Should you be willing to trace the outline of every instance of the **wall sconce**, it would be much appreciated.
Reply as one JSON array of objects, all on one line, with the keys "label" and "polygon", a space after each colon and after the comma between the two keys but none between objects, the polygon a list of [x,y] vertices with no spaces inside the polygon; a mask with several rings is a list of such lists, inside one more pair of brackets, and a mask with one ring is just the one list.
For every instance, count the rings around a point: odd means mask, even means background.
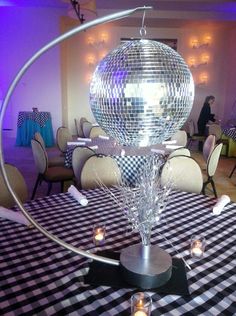
[{"label": "wall sconce", "polygon": [[94,37],[90,36],[87,38],[87,44],[92,46],[93,44],[94,46],[95,41]]},{"label": "wall sconce", "polygon": [[197,49],[195,48],[200,48],[207,47],[211,44],[212,40],[212,37],[209,35],[205,35],[207,36],[204,36],[202,43],[197,39],[195,38],[191,40],[191,44],[192,48]]},{"label": "wall sconce", "polygon": [[108,34],[104,32],[95,37],[98,39],[96,41],[94,36],[88,36],[87,40],[87,44],[96,48],[99,48],[106,44],[108,40]]},{"label": "wall sconce", "polygon": [[191,68],[195,68],[196,66],[196,58],[194,57],[190,57],[188,61],[189,67]]},{"label": "wall sconce", "polygon": [[189,58],[188,63],[190,68],[198,68],[200,66],[207,65],[209,63],[210,57],[208,54],[205,53],[201,55],[200,59],[200,63],[197,63],[197,58],[193,56]]},{"label": "wall sconce", "polygon": [[203,74],[200,74],[199,80],[200,78],[199,84],[198,82],[197,86],[205,86],[208,82],[208,75],[205,73],[201,73]]},{"label": "wall sconce", "polygon": [[207,65],[209,63],[210,57],[208,54],[202,54],[201,57],[201,65]]},{"label": "wall sconce", "polygon": [[96,59],[94,55],[91,54],[87,56],[86,61],[87,59],[87,64],[90,66],[94,66],[96,61]]},{"label": "wall sconce", "polygon": [[198,48],[199,46],[200,45],[198,40],[197,39],[193,39],[191,42],[192,49],[193,48]]},{"label": "wall sconce", "polygon": [[100,36],[100,43],[105,44],[108,40],[108,34],[106,33],[101,33]]},{"label": "wall sconce", "polygon": [[210,45],[212,41],[212,37],[210,35],[206,35],[205,37],[204,35],[203,44],[201,45],[208,46]]}]

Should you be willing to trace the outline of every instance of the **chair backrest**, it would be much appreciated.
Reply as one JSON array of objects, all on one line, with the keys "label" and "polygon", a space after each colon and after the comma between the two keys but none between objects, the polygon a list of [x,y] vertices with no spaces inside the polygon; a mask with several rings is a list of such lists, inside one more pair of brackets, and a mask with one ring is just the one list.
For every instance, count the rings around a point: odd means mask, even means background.
[{"label": "chair backrest", "polygon": [[95,154],[95,153],[92,149],[85,147],[81,147],[77,146],[73,151],[72,158],[72,166],[74,174],[76,179],[76,183],[78,187],[81,187],[81,182],[80,180],[81,176],[81,172],[83,167],[85,163],[88,158]]},{"label": "chair backrest", "polygon": [[[12,188],[23,204],[28,198],[28,190],[24,178],[19,170],[14,166],[10,164],[5,163],[5,170],[10,184]],[[11,208],[12,207],[16,204],[7,187],[1,172],[0,173],[0,205],[7,208]]]},{"label": "chair backrest", "polygon": [[89,158],[85,163],[82,169],[81,174],[81,185],[83,189],[92,189],[98,187],[102,184],[108,187],[115,185],[119,185],[121,180],[121,173],[116,161],[112,157],[98,155],[94,155]]},{"label": "chair backrest", "polygon": [[215,123],[213,124],[209,124],[208,131],[209,134],[214,135],[215,135],[216,142],[220,139],[221,139],[222,134],[222,130],[219,124],[215,124]]},{"label": "chair backrest", "polygon": [[215,139],[215,135],[209,135],[206,139],[203,146],[203,157],[206,163],[207,161],[207,160],[209,156],[213,150],[215,146],[216,141]]},{"label": "chair backrest", "polygon": [[190,157],[191,155],[190,151],[188,150],[190,149],[184,148],[179,148],[170,153],[169,157],[168,155],[168,159],[169,159],[175,156],[186,156]]},{"label": "chair backrest", "polygon": [[194,123],[193,120],[189,120],[187,123],[188,131],[190,137],[192,137],[194,135],[195,131]]},{"label": "chair backrest", "polygon": [[48,167],[48,159],[47,154],[45,150],[37,140],[32,139],[31,141],[31,145],[33,154],[34,160],[38,173],[43,174],[47,171]]},{"label": "chair backrest", "polygon": [[82,125],[83,134],[85,138],[89,138],[90,136],[90,132],[93,126],[91,125],[93,124],[87,121],[84,121]]},{"label": "chair backrest", "polygon": [[59,149],[62,153],[66,153],[67,147],[67,142],[74,140],[68,128],[66,127],[60,127],[57,129],[56,138],[57,145]]},{"label": "chair backrest", "polygon": [[107,135],[103,129],[102,131],[102,128],[98,126],[93,126],[90,131],[89,137],[92,138],[98,137],[99,135],[106,136],[107,136]]},{"label": "chair backrest", "polygon": [[176,145],[185,147],[187,143],[187,135],[186,131],[182,130],[177,131],[173,136],[172,134],[171,140],[176,140]]},{"label": "chair backrest", "polygon": [[207,170],[208,176],[213,177],[216,171],[218,164],[221,152],[223,145],[221,142],[220,144],[216,145],[208,158],[207,163]]},{"label": "chair backrest", "polygon": [[78,138],[79,137],[83,137],[84,136],[83,133],[80,121],[79,119],[75,118],[74,121],[75,121],[75,125]]},{"label": "chair backrest", "polygon": [[87,118],[85,117],[81,117],[80,120],[81,129],[83,124],[83,123],[87,121],[88,122],[89,122]]},{"label": "chair backrest", "polygon": [[38,141],[45,150],[46,150],[46,148],[45,143],[43,138],[39,132],[36,132],[34,135],[34,139]]},{"label": "chair backrest", "polygon": [[175,156],[170,159],[169,158],[163,167],[161,174],[161,181],[162,185],[173,185],[173,189],[187,192],[200,193],[202,189],[203,183],[203,179],[201,169],[197,162],[193,158],[186,156]]}]

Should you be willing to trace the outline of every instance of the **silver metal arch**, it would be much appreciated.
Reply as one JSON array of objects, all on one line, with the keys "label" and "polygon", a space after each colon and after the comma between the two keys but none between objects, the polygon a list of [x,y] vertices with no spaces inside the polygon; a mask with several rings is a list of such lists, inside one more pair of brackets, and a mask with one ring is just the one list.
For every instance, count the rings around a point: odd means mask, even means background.
[{"label": "silver metal arch", "polygon": [[115,20],[126,17],[138,11],[143,11],[148,9],[152,9],[152,7],[147,7],[139,7],[132,9],[123,11],[102,17],[81,25],[75,28],[56,38],[43,47],[34,54],[23,66],[17,74],[10,86],[8,90],[2,105],[2,109],[0,115],[0,166],[6,185],[15,201],[18,206],[27,219],[42,233],[47,237],[65,248],[80,255],[88,258],[102,262],[114,265],[119,265],[119,261],[112,259],[107,258],[93,254],[88,251],[85,251],[75,247],[67,243],[50,233],[34,220],[32,216],[28,213],[12,188],[8,180],[4,165],[4,160],[2,144],[2,129],[4,116],[8,105],[9,100],[22,76],[23,76],[26,71],[40,56],[59,43],[76,34],[82,31],[97,25]]}]

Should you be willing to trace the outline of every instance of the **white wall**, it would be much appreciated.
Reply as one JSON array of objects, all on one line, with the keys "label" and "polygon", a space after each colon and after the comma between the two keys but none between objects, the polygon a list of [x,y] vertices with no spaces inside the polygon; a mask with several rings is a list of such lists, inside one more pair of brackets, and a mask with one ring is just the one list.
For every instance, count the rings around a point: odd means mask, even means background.
[{"label": "white wall", "polygon": [[[95,69],[95,65],[89,65],[87,59],[89,54],[93,54],[97,58],[95,63],[99,62],[101,53],[108,52],[119,44],[121,37],[139,37],[139,28],[133,27],[120,27],[107,24],[79,34],[66,42],[66,54],[60,55],[60,47],[57,46],[49,51],[34,64],[21,80],[9,103],[9,108],[5,116],[5,126],[13,129],[13,136],[16,134],[17,115],[20,110],[30,110],[34,107],[51,112],[52,116],[54,131],[65,122],[70,128],[75,133],[74,118],[84,116],[93,121],[94,119],[89,107],[89,78]],[[147,28],[147,38],[178,38],[178,51],[188,63],[189,56],[195,55],[199,57],[204,50],[210,55],[210,63],[191,70],[197,84],[201,72],[207,72],[209,77],[208,83],[204,86],[196,86],[194,105],[190,117],[197,121],[201,107],[206,96],[212,94],[217,98],[213,110],[220,118],[226,120],[229,115],[231,106],[236,98],[236,80],[235,75],[236,61],[235,57],[236,45],[235,40],[236,28],[221,27],[214,24],[201,24],[203,25],[181,28]],[[27,59],[43,45],[60,34],[60,17],[64,12],[54,8],[30,8],[0,7],[0,86],[4,94],[16,73]],[[196,49],[191,48],[190,39],[195,36],[201,41],[205,33],[210,33],[212,37],[212,44],[208,47]],[[97,41],[104,31],[108,34],[107,44],[94,47],[88,44],[86,39],[90,36],[94,36]],[[61,55],[67,67],[62,72],[66,77],[66,87],[61,84]],[[61,98],[64,91],[64,99]],[[61,113],[64,113],[64,121]]]},{"label": "white wall", "polygon": [[[230,106],[229,98],[234,99],[236,98],[233,82],[236,82],[234,72],[230,65],[235,63],[232,52],[235,45],[232,39],[233,37],[226,36],[230,31],[224,27],[216,25],[203,25],[197,27],[161,29],[147,28],[147,38],[178,38],[178,51],[188,64],[190,56],[194,56],[197,60],[197,64],[201,63],[201,55],[205,53],[209,55],[210,59],[208,65],[201,65],[195,68],[191,68],[195,83],[195,99],[190,117],[196,122],[198,118],[203,103],[207,95],[213,95],[217,98],[212,110],[223,121],[227,119],[228,112],[227,107]],[[76,37],[71,39],[67,52],[68,78],[68,97],[69,101],[68,110],[68,124],[70,129],[74,131],[74,118],[84,116],[93,121],[94,119],[89,107],[89,85],[87,77],[94,72],[96,64],[100,61],[99,55],[104,51],[108,52],[116,47],[120,42],[120,37],[139,37],[139,28],[132,27],[128,28],[113,26],[108,24],[79,34]],[[197,38],[201,42],[207,34],[211,35],[212,41],[209,45],[194,49],[191,45],[191,38]],[[108,39],[106,44],[95,47],[87,43],[89,37],[92,37],[99,42],[100,34],[107,33]],[[208,74],[208,81],[206,85],[199,85],[199,78],[203,72]],[[87,63],[87,57],[92,54],[96,57],[96,63],[92,66]],[[229,41],[231,45],[229,49]],[[231,79],[231,84],[228,83]]]},{"label": "white wall", "polygon": [[[30,57],[40,48],[52,39],[59,35],[59,18],[61,14],[60,10],[54,8],[50,9],[13,7],[0,7],[0,85],[4,95],[14,77],[26,60]],[[54,130],[61,124],[61,91],[59,46],[49,51],[36,62],[25,74],[19,83],[10,101],[5,117],[4,127],[13,129],[13,136],[16,136],[17,116],[19,111],[24,110],[30,110],[35,107],[42,111],[51,111]]]}]

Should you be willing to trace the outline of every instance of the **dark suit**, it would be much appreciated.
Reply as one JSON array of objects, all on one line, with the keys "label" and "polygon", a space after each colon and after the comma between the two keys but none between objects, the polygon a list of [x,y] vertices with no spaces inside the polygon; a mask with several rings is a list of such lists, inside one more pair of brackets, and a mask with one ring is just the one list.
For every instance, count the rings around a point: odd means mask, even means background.
[{"label": "dark suit", "polygon": [[198,134],[201,135],[206,135],[206,124],[209,122],[207,121],[211,121],[215,122],[214,116],[216,115],[212,114],[211,113],[211,109],[209,104],[205,102],[201,110],[197,124],[198,126]]}]

